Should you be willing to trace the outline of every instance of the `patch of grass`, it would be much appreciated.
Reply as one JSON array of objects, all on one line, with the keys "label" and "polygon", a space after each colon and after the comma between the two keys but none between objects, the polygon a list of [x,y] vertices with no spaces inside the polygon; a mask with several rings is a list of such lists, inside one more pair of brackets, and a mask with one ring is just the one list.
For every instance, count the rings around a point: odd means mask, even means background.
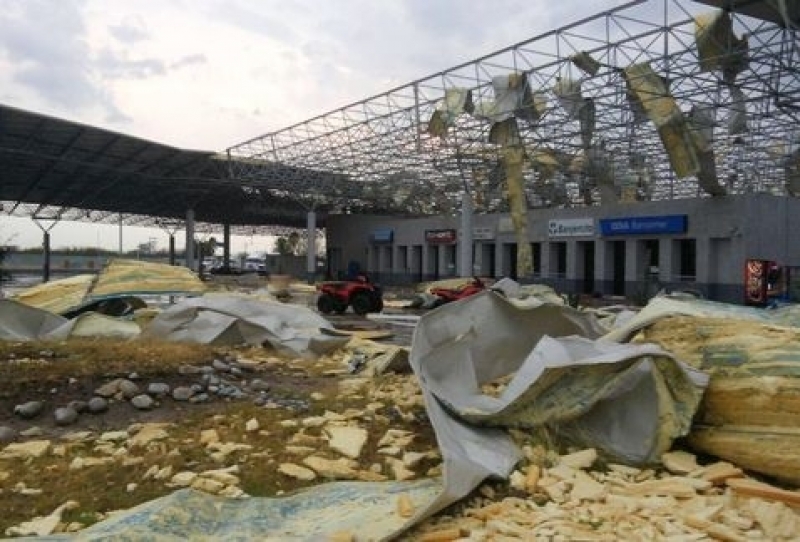
[{"label": "patch of grass", "polygon": [[0,340],[0,386],[14,385],[21,382],[64,379],[70,377],[97,376],[115,374],[127,374],[134,370],[143,376],[173,371],[182,365],[208,363],[221,354],[220,349],[206,345],[186,343],[135,340],[125,342],[108,339],[80,339],[74,338],[67,341],[33,341],[20,343]]}]

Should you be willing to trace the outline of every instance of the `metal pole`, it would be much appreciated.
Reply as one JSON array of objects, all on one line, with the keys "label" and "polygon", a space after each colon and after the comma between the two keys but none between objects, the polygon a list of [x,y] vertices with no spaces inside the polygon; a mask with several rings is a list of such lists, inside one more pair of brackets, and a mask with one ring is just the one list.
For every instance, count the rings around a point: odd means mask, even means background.
[{"label": "metal pole", "polygon": [[186,216],[186,236],[185,259],[185,267],[195,270],[195,259],[194,252],[195,232],[194,230],[195,226],[194,209],[188,209]]},{"label": "metal pole", "polygon": [[473,204],[471,196],[469,192],[465,190],[462,194],[461,217],[461,227],[462,233],[460,241],[460,258],[459,275],[462,277],[469,277],[474,274],[473,265]]},{"label": "metal pole", "polygon": [[50,265],[51,261],[50,244],[50,232],[45,230],[43,233],[43,252],[44,250],[43,259],[43,282],[48,282],[50,278]]},{"label": "metal pole", "polygon": [[315,280],[316,270],[316,215],[313,210],[307,212],[307,260],[306,265],[307,269],[307,279],[309,284],[313,284]]}]

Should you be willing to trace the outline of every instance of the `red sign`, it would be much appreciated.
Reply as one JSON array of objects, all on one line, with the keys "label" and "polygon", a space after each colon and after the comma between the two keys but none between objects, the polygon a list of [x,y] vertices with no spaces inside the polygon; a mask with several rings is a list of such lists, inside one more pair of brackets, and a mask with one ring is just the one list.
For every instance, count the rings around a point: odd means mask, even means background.
[{"label": "red sign", "polygon": [[749,305],[766,305],[767,301],[768,279],[767,275],[769,262],[764,260],[747,260],[745,266],[745,303]]},{"label": "red sign", "polygon": [[425,230],[425,241],[429,244],[454,244],[457,240],[457,233],[455,229],[438,229],[434,230]]}]

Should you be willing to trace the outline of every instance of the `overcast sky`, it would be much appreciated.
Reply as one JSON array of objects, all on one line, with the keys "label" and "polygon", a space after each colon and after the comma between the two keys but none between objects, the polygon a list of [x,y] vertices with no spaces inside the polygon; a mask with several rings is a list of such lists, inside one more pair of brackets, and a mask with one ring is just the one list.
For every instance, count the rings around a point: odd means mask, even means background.
[{"label": "overcast sky", "polygon": [[[221,150],[248,139],[293,124],[532,37],[624,2],[613,0],[170,0],[0,0],[0,103],[93,125],[183,148]],[[111,227],[60,224],[53,229],[53,246],[95,245],[117,246],[117,232]],[[0,244],[13,236],[13,243],[25,246],[41,244],[41,233],[30,221],[0,218]],[[126,249],[155,235],[161,248],[166,245],[166,235],[143,229],[141,236],[134,228],[124,239]]]}]

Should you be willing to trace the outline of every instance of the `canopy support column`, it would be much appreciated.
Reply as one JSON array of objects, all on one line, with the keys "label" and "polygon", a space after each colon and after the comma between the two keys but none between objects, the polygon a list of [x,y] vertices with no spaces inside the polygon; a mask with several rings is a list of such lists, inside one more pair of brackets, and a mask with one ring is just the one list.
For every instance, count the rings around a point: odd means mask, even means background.
[{"label": "canopy support column", "polygon": [[227,224],[223,224],[223,268],[228,271],[230,264],[230,224],[225,223]]},{"label": "canopy support column", "polygon": [[470,277],[474,275],[473,262],[473,204],[471,196],[469,192],[465,190],[462,195],[461,210],[461,228],[459,273],[460,277]]},{"label": "canopy support column", "polygon": [[306,263],[307,279],[309,284],[313,284],[315,282],[316,270],[316,216],[315,211],[311,210],[307,214],[307,259]]},{"label": "canopy support column", "polygon": [[49,282],[50,279],[51,263],[50,230],[58,223],[58,220],[53,220],[51,224],[46,227],[41,224],[40,220],[34,217],[33,220],[36,225],[43,231],[43,282]]},{"label": "canopy support column", "polygon": [[196,270],[195,263],[195,256],[194,252],[195,244],[195,217],[194,210],[190,208],[186,213],[186,235],[185,258],[185,266],[190,269]]}]

